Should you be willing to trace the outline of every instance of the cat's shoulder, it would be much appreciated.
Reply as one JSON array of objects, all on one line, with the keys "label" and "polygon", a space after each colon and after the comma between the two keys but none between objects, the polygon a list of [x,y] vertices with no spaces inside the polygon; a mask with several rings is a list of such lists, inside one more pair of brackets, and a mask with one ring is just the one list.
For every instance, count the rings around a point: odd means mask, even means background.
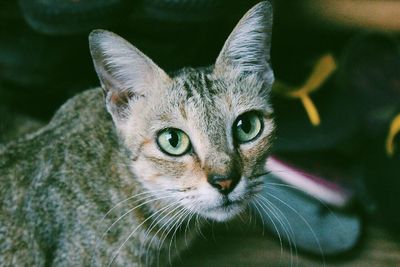
[{"label": "cat's shoulder", "polygon": [[95,120],[108,118],[108,115],[105,109],[104,102],[104,97],[101,88],[94,88],[82,92],[76,95],[65,102],[56,112],[49,124],[49,127],[60,122],[71,121],[76,121],[76,123],[88,124],[93,122]]},{"label": "cat's shoulder", "polygon": [[3,158],[3,163],[8,161],[12,158],[19,159],[36,157],[44,151],[52,151],[51,155],[56,156],[55,151],[68,150],[76,150],[84,144],[91,142],[101,142],[114,144],[116,139],[112,122],[105,108],[102,92],[100,88],[94,88],[78,94],[67,101],[58,109],[48,124],[36,131],[0,147],[0,158]]}]

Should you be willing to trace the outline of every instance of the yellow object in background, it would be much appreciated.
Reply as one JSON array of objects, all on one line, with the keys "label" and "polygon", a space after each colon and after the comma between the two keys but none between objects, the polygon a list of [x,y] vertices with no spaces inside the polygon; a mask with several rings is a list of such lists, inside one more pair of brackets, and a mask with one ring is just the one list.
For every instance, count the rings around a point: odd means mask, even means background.
[{"label": "yellow object in background", "polygon": [[275,83],[273,88],[274,92],[280,93],[292,98],[296,98],[300,99],[303,105],[312,125],[317,126],[321,124],[321,119],[317,108],[309,95],[313,92],[319,89],[322,85],[331,75],[336,69],[336,63],[331,53],[323,56],[319,59],[315,65],[311,74],[304,84],[304,85],[298,88],[286,85],[284,83],[278,82]]},{"label": "yellow object in background", "polygon": [[386,142],[386,152],[389,157],[393,156],[395,152],[395,146],[394,142],[395,138],[399,133],[400,135],[400,114],[398,114],[391,123],[388,136]]}]

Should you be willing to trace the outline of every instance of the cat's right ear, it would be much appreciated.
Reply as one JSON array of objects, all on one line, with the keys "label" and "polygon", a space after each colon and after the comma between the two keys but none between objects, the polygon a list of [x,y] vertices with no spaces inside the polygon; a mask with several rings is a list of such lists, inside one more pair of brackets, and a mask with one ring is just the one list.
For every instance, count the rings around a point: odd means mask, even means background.
[{"label": "cat's right ear", "polygon": [[227,39],[215,63],[215,72],[224,73],[234,73],[239,76],[244,76],[250,74],[254,74],[260,77],[267,85],[271,86],[274,80],[274,76],[270,61],[270,55],[273,15],[272,5],[268,0],[257,4],[244,15]]},{"label": "cat's right ear", "polygon": [[123,38],[111,32],[103,30],[93,30],[89,36],[89,42],[90,50],[96,71],[105,94],[107,108],[115,121],[119,122],[128,116],[130,104],[136,99],[145,96],[152,90],[156,90],[164,86],[171,81],[168,75],[149,58]]}]

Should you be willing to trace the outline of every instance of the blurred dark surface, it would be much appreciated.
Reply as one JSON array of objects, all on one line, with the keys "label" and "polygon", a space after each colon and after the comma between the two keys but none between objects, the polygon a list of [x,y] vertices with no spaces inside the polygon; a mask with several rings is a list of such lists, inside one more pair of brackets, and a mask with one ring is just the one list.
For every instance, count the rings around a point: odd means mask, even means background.
[{"label": "blurred dark surface", "polygon": [[[202,66],[212,64],[229,33],[239,19],[256,1],[252,0],[234,2],[209,0],[185,1],[81,1],[60,0],[58,1],[22,0],[18,1],[5,1],[0,4],[0,74],[1,86],[0,95],[1,103],[11,108],[43,118],[48,119],[59,105],[72,95],[91,87],[98,86],[98,81],[95,75],[89,53],[87,37],[90,31],[97,28],[107,29],[115,32],[130,41],[168,72],[186,66]],[[106,13],[100,11],[112,9]]]},{"label": "blurred dark surface", "polygon": [[190,266],[195,267],[209,266],[216,267],[236,266],[239,267],[263,267],[267,266],[280,267],[292,266],[307,267],[311,266],[320,267],[325,266],[337,267],[384,266],[397,266],[400,259],[400,244],[396,238],[380,229],[368,227],[364,234],[363,242],[350,252],[343,255],[337,255],[332,257],[311,255],[297,250],[294,246],[290,247],[288,244],[284,244],[282,250],[279,241],[277,237],[273,238],[269,232],[263,233],[261,229],[249,225],[245,225],[240,220],[226,225],[215,225],[213,231],[205,232],[203,237],[177,261],[177,266],[182,267]]},{"label": "blurred dark surface", "polygon": [[[303,10],[302,1],[274,1],[274,24],[272,50],[272,63],[277,80],[293,85],[300,85],[307,79],[317,59],[323,54],[331,53],[337,61],[338,69],[312,97],[321,115],[322,124],[316,127],[311,125],[300,102],[277,95],[271,97],[276,111],[277,131],[274,152],[302,166],[316,169],[355,191],[361,204],[360,213],[367,212],[367,216],[372,222],[381,223],[391,231],[399,233],[400,216],[397,211],[400,200],[400,137],[394,138],[397,149],[390,158],[385,151],[385,142],[390,124],[396,114],[400,114],[400,48],[398,31],[389,33],[361,27],[355,28],[334,26],[319,22]],[[240,18],[258,0],[227,1],[209,0],[111,0],[60,0],[54,1],[32,0],[10,0],[0,2],[0,121],[0,132],[11,128],[16,122],[6,118],[13,112],[23,117],[34,117],[33,121],[46,121],[65,100],[79,92],[99,85],[89,54],[87,36],[92,29],[101,28],[110,30],[127,39],[168,72],[186,66],[203,66],[213,64],[226,38]]]},{"label": "blurred dark surface", "polygon": [[[113,31],[130,41],[163,68],[170,71],[186,66],[205,66],[213,63],[227,36],[240,18],[258,0],[228,1],[205,0],[145,1],[90,1],[68,0],[49,1],[35,0],[11,0],[0,3],[0,56],[1,102],[17,109],[48,119],[59,104],[72,95],[89,87],[98,85],[88,51],[87,36],[92,29],[101,28]],[[296,15],[296,5],[286,5],[284,1],[276,1],[275,10],[274,38],[272,53],[273,63],[277,78],[293,83],[298,83],[305,79],[315,60],[321,53],[329,51],[339,54],[344,44],[353,33],[340,31],[334,32],[316,28],[310,23],[299,23],[300,16]],[[106,13],[97,11],[112,9]]]}]

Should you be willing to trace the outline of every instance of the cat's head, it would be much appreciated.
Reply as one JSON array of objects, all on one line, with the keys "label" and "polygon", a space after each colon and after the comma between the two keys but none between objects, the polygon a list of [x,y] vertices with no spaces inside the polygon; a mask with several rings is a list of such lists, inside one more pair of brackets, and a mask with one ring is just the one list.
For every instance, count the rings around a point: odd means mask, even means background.
[{"label": "cat's head", "polygon": [[90,47],[96,70],[106,97],[107,108],[125,145],[132,155],[131,167],[136,177],[146,189],[160,195],[168,195],[171,201],[175,201],[190,210],[205,217],[221,221],[229,219],[243,210],[256,192],[260,190],[266,157],[271,143],[271,134],[273,130],[272,109],[269,103],[269,96],[274,78],[270,63],[270,43],[272,23],[272,8],[270,2],[261,2],[248,11],[235,28],[227,40],[214,65],[208,68],[200,69],[185,68],[173,76],[169,76],[150,59],[129,43],[113,33],[101,30],[96,30],[90,34]]}]

